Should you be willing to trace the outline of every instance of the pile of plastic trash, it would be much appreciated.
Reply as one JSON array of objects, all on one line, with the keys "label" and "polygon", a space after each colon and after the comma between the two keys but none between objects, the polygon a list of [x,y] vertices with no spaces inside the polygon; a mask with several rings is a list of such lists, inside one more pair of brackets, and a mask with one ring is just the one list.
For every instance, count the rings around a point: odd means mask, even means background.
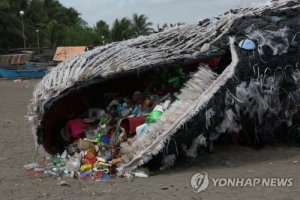
[{"label": "pile of plastic trash", "polygon": [[[117,93],[104,108],[91,108],[85,113],[79,116],[69,119],[61,130],[61,138],[63,138],[64,151],[60,154],[55,155],[51,158],[45,159],[42,165],[35,163],[23,166],[27,171],[31,171],[36,177],[45,174],[63,177],[69,177],[81,179],[108,180],[117,176],[117,166],[123,162],[122,154],[120,150],[121,143],[126,142],[130,143],[142,134],[145,128],[158,120],[171,103],[177,99],[177,95],[183,84],[188,78],[190,72],[184,72],[182,68],[175,68],[171,70],[159,73],[159,82],[148,83],[149,87],[142,91],[136,91],[131,94],[131,98]],[[150,173],[148,168],[140,168],[130,174],[124,175],[131,181],[135,177],[148,177]]]}]

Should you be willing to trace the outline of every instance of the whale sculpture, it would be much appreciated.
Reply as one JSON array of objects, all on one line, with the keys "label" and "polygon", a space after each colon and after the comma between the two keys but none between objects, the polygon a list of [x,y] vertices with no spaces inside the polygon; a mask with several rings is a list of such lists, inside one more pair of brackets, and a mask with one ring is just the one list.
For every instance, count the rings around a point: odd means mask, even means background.
[{"label": "whale sculpture", "polygon": [[[296,1],[279,1],[274,4],[253,8],[231,10],[220,16],[210,19],[205,19],[196,24],[179,26],[148,36],[141,36],[135,39],[113,43],[98,47],[61,63],[47,74],[35,88],[32,101],[29,107],[28,117],[32,122],[33,129],[37,143],[42,145],[46,151],[51,154],[59,152],[59,129],[65,121],[67,115],[82,112],[85,107],[85,101],[91,101],[94,94],[99,94],[108,90],[117,91],[121,88],[129,87],[133,92],[136,85],[129,82],[141,82],[151,73],[162,68],[169,69],[175,66],[187,67],[193,65],[195,70],[178,94],[178,100],[172,103],[157,121],[146,128],[145,133],[131,142],[123,142],[121,146],[124,162],[118,165],[119,174],[129,172],[151,160],[154,156],[162,152],[171,141],[175,141],[178,150],[184,152],[187,156],[195,157],[200,146],[208,147],[222,135],[237,135],[242,138],[243,142],[257,145],[276,142],[281,139],[299,142],[300,68],[299,62],[300,56],[300,1]],[[219,59],[216,69],[208,66],[206,60]],[[177,155],[166,155],[166,162],[173,163]]]}]

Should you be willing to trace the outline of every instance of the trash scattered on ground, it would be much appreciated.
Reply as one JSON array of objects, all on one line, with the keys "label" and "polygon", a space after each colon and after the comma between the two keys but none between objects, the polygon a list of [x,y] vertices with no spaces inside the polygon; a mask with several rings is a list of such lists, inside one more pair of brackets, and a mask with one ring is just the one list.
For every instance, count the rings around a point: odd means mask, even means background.
[{"label": "trash scattered on ground", "polygon": [[65,186],[70,187],[70,186],[66,181],[62,180],[61,180],[57,183],[61,186]]},{"label": "trash scattered on ground", "polygon": [[131,173],[126,173],[124,176],[124,178],[125,176],[128,182],[132,182],[134,179],[134,175],[130,174]]},{"label": "trash scattered on ground", "polygon": [[14,83],[21,83],[23,81],[20,79],[16,79],[15,78]]},{"label": "trash scattered on ground", "polygon": [[30,163],[32,164],[28,164],[23,166],[25,170],[29,170],[34,169],[40,166],[38,165],[40,164],[34,163]]},{"label": "trash scattered on ground", "polygon": [[[146,127],[156,122],[168,108],[177,98],[178,93],[189,76],[193,72],[194,68],[188,68],[174,67],[173,69],[165,70],[149,78],[148,85],[143,91],[136,91],[126,96],[123,94],[103,94],[107,97],[106,101],[99,102],[101,106],[92,107],[87,110],[80,116],[75,116],[67,120],[65,124],[60,131],[61,133],[62,143],[64,148],[62,153],[55,155],[51,158],[46,159],[44,164],[40,165],[36,163],[29,164],[24,166],[25,171],[32,171],[33,174],[41,174],[60,177],[67,177],[86,180],[88,179],[109,181],[117,176],[117,166],[124,161],[120,149],[120,145],[124,142],[130,142],[141,136]],[[132,181],[135,177],[146,178],[150,177],[150,173],[148,168],[140,168],[126,175],[127,180]],[[66,182],[60,181],[59,185],[66,186]]]},{"label": "trash scattered on ground", "polygon": [[5,123],[10,124],[15,122],[11,120],[10,120],[4,120],[3,123]]},{"label": "trash scattered on ground", "polygon": [[160,189],[162,190],[168,190],[170,188],[164,187],[162,188]]}]

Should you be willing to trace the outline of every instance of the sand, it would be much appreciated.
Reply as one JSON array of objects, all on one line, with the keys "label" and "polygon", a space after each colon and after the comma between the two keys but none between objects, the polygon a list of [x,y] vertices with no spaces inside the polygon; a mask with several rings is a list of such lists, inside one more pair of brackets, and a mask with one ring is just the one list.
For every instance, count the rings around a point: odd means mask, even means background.
[{"label": "sand", "polygon": [[[155,172],[155,175],[147,179],[139,178],[135,178],[133,182],[129,182],[124,178],[115,179],[107,182],[97,182],[69,179],[65,179],[71,186],[60,186],[57,179],[53,177],[46,177],[38,178],[31,175],[23,170],[23,165],[32,162],[35,150],[33,136],[29,124],[25,121],[25,117],[34,86],[39,80],[30,80],[19,83],[12,81],[0,80],[0,87],[0,195],[0,199],[9,200],[24,199],[28,200],[39,199],[73,200],[98,199],[268,199],[279,200],[300,199],[300,148],[283,146],[278,146],[266,147],[260,150],[256,150],[244,147],[230,145],[224,146],[217,146],[213,153],[205,153],[199,156],[192,165],[185,163],[180,163],[168,170]],[[210,177],[220,178],[223,177],[240,178],[255,177],[263,178],[270,177],[290,177],[294,179],[294,185],[290,187],[214,187],[210,185],[206,190],[200,193],[193,193],[190,184],[190,180],[193,174],[199,172],[207,172]]]}]

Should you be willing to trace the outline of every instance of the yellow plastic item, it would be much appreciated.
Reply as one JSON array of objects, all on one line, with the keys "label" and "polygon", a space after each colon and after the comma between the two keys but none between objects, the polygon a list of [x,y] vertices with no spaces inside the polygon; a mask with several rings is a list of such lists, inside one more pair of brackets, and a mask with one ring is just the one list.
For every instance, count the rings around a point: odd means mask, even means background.
[{"label": "yellow plastic item", "polygon": [[80,171],[86,171],[90,169],[92,169],[92,164],[85,164],[80,167]]}]

